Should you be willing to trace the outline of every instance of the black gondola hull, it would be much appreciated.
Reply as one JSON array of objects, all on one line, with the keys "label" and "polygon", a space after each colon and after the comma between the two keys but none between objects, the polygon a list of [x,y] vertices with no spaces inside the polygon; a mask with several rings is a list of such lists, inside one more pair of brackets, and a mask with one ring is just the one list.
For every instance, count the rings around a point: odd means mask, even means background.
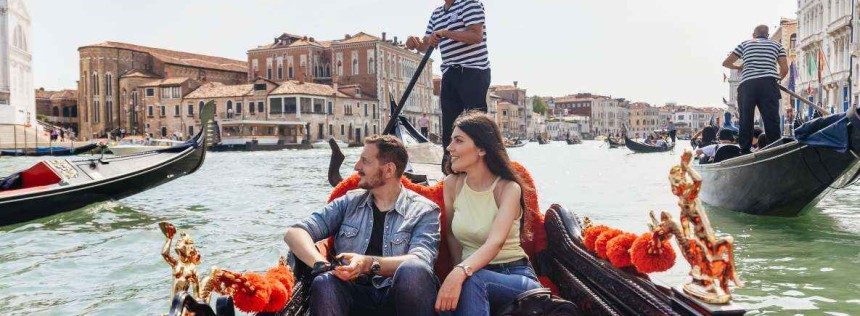
[{"label": "black gondola hull", "polygon": [[724,209],[758,215],[781,216],[796,216],[815,204],[835,188],[844,186],[856,176],[860,163],[851,153],[839,153],[829,149],[812,147],[794,141],[776,147],[714,164],[696,165],[696,169],[703,177],[701,198],[704,203]]},{"label": "black gondola hull", "polygon": [[644,144],[629,139],[625,134],[624,139],[624,143],[627,148],[634,152],[639,153],[645,153],[664,152],[672,150],[674,147],[674,143],[670,146],[665,147],[657,146],[652,146]]}]

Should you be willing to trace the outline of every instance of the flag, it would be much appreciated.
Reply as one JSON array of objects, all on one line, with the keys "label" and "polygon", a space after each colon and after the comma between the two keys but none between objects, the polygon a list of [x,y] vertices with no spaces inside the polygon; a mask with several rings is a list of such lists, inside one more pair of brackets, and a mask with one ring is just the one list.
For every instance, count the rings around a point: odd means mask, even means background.
[{"label": "flag", "polygon": [[723,82],[726,82],[727,81],[727,77],[725,73],[723,75]]},{"label": "flag", "polygon": [[796,68],[794,62],[792,62],[789,67],[789,73],[788,84],[787,82],[788,87],[787,87],[790,91],[795,92],[796,70]]},{"label": "flag", "polygon": [[824,61],[825,62],[823,53],[819,48],[818,55],[818,62],[817,69],[818,81],[819,85],[821,85],[822,79],[822,73],[824,65]]},{"label": "flag", "polygon": [[813,91],[811,87],[811,82],[808,82],[807,95],[807,96],[811,96]]}]

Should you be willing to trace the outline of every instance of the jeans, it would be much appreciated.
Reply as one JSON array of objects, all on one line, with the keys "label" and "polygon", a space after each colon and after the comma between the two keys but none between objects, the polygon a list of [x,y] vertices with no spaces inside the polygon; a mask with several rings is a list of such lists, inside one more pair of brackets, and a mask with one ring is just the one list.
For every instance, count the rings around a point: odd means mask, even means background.
[{"label": "jeans", "polygon": [[330,273],[325,273],[318,276],[312,282],[310,292],[310,314],[331,316],[362,315],[368,314],[377,315],[405,315],[414,316],[435,315],[434,307],[439,283],[431,268],[421,260],[411,259],[402,263],[395,272],[391,286],[378,289],[369,284],[365,285],[342,281]]},{"label": "jeans", "polygon": [[448,312],[441,315],[489,315],[497,313],[508,304],[514,301],[518,295],[526,291],[542,287],[538,281],[534,272],[530,266],[521,264],[515,265],[500,264],[499,268],[485,268],[477,271],[463,283],[456,310],[452,313]]}]

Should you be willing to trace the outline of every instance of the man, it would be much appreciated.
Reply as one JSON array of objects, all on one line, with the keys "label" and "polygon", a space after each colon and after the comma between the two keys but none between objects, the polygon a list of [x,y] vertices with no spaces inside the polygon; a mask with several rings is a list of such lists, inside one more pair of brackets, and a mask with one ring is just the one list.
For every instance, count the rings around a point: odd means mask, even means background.
[{"label": "man", "polygon": [[[742,153],[749,153],[752,143],[752,132],[755,108],[758,107],[765,130],[766,135],[781,135],[780,129],[779,106],[780,93],[777,81],[785,77],[789,69],[787,63],[785,50],[780,43],[769,39],[769,31],[767,26],[759,25],[754,29],[753,39],[742,42],[723,62],[724,67],[741,71],[741,77],[738,89],[738,105],[740,123],[738,134],[740,148]],[[743,64],[735,65],[737,59],[743,59]],[[777,63],[780,67],[777,72]]]},{"label": "man", "polygon": [[701,158],[700,163],[708,163],[712,162],[715,155],[717,151],[721,146],[733,144],[734,142],[734,136],[732,131],[728,129],[721,129],[718,135],[719,143],[695,149],[696,155],[696,159],[700,159],[700,156],[705,155]]},{"label": "man", "polygon": [[317,270],[330,266],[329,262],[314,246],[315,242],[334,236],[334,252],[343,265],[316,277],[311,284],[310,315],[340,315],[378,313],[404,315],[435,315],[434,307],[438,282],[431,269],[437,256],[440,237],[439,207],[431,201],[403,187],[400,182],[408,159],[406,149],[396,137],[389,135],[373,135],[364,140],[365,147],[354,168],[360,176],[359,189],[351,191],[344,196],[333,201],[322,210],[289,228],[284,238],[290,249],[298,259]]},{"label": "man", "polygon": [[434,10],[431,16],[423,39],[413,36],[409,37],[406,43],[407,48],[424,51],[431,46],[439,46],[442,59],[441,69],[443,73],[442,79],[440,100],[442,111],[442,140],[444,149],[450,143],[454,120],[465,110],[475,109],[487,112],[486,96],[490,83],[490,67],[486,44],[485,19],[484,6],[477,0],[444,0],[444,4]]},{"label": "man", "polygon": [[677,129],[675,125],[670,118],[669,120],[668,118],[666,127],[668,134],[668,135],[671,139],[673,144],[674,143],[676,142],[676,137]]},{"label": "man", "polygon": [[421,118],[419,119],[418,123],[420,130],[421,134],[426,138],[429,137],[428,134],[429,133],[430,121],[426,113],[423,113]]}]

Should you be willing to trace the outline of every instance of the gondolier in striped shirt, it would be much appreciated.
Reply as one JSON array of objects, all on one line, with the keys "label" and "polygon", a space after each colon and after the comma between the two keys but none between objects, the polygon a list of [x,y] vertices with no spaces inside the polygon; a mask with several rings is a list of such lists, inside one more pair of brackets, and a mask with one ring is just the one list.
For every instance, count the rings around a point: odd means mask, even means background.
[{"label": "gondolier in striped shirt", "polygon": [[490,67],[486,45],[485,14],[483,4],[477,0],[444,0],[444,4],[433,11],[422,39],[412,35],[406,42],[408,48],[424,51],[430,46],[439,46],[442,58],[441,69],[443,73],[441,85],[442,131],[443,149],[450,143],[454,120],[465,110],[475,110],[487,111],[486,95],[490,84]]},{"label": "gondolier in striped shirt", "polygon": [[[765,134],[776,139],[781,135],[779,112],[779,99],[781,98],[778,81],[785,77],[789,71],[785,50],[781,44],[768,38],[769,28],[763,24],[754,28],[753,39],[744,41],[734,49],[723,62],[724,67],[741,71],[740,83],[738,89],[738,103],[739,117],[738,140],[742,153],[749,153],[751,149],[755,108],[758,107],[765,130]],[[742,65],[734,65],[738,59],[743,59]]]}]

